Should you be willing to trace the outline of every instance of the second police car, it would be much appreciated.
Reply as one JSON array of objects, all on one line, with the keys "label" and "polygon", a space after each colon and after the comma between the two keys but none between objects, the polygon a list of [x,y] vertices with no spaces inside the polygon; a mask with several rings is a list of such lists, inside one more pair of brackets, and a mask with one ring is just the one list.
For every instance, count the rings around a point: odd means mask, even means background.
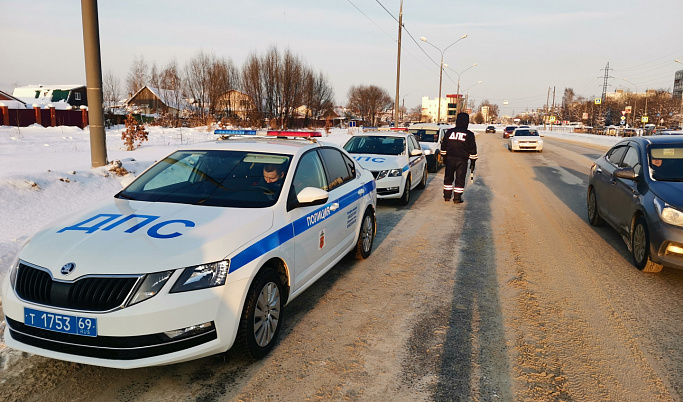
[{"label": "second police car", "polygon": [[424,152],[414,135],[404,132],[371,131],[356,134],[344,145],[344,149],[348,152],[365,168],[371,171],[377,182],[377,195],[379,199],[398,199],[401,204],[405,205],[409,203],[411,190],[415,188],[425,188],[427,180],[427,164]]},{"label": "second police car", "polygon": [[427,161],[428,171],[435,174],[444,163],[440,153],[440,149],[441,143],[445,134],[449,129],[454,127],[454,125],[441,123],[437,124],[433,123],[418,123],[410,126],[407,131],[415,136],[424,152]]},{"label": "second police car", "polygon": [[7,323],[4,338],[7,346],[35,354],[75,362],[119,368],[128,368],[175,363],[223,352],[238,343],[255,358],[263,357],[274,345],[286,316],[284,307],[351,251],[360,259],[369,257],[375,234],[376,185],[371,173],[362,168],[340,147],[303,139],[280,139],[271,137],[228,140],[185,146],[151,166],[114,197],[90,209],[60,220],[33,236],[20,251],[3,286],[3,308]]}]

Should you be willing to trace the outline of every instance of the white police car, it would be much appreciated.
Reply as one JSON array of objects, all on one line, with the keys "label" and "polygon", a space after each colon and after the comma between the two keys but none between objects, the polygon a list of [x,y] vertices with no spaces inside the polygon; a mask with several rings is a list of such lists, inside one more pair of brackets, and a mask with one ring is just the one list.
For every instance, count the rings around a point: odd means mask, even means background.
[{"label": "white police car", "polygon": [[415,136],[424,152],[427,161],[428,171],[434,173],[436,173],[440,167],[444,165],[440,152],[441,142],[447,130],[454,127],[454,125],[439,123],[417,123],[408,127],[407,131]]},{"label": "white police car", "polygon": [[427,180],[427,165],[423,150],[415,137],[411,133],[401,132],[372,131],[355,134],[343,147],[365,168],[371,171],[377,182],[377,195],[379,199],[398,198],[403,205],[408,205],[410,198],[410,191],[416,187],[424,188]]},{"label": "white police car", "polygon": [[339,147],[304,139],[240,138],[183,147],[150,167],[114,197],[89,210],[57,222],[37,234],[21,249],[3,286],[3,307],[7,322],[4,339],[9,347],[44,356],[75,362],[119,368],[130,368],[179,362],[227,351],[237,341],[255,358],[263,357],[274,345],[285,317],[283,308],[352,250],[359,259],[369,257],[375,236],[376,181]]}]

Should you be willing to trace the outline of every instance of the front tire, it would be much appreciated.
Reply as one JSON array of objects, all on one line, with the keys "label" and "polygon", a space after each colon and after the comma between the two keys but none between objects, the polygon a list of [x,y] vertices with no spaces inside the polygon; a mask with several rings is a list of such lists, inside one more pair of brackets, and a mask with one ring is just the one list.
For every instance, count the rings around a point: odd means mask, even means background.
[{"label": "front tire", "polygon": [[436,173],[438,170],[439,166],[438,157],[435,155],[433,159],[427,159],[427,170],[431,173]]},{"label": "front tire", "polygon": [[361,226],[356,248],[355,259],[360,260],[365,259],[369,257],[372,250],[374,239],[376,222],[370,209],[368,207],[362,219]]},{"label": "front tire", "polygon": [[419,190],[420,189],[424,189],[426,187],[428,174],[426,166],[425,167],[423,170],[423,172],[422,179],[418,185]]},{"label": "front tire", "polygon": [[265,356],[273,347],[278,337],[284,316],[283,288],[280,277],[274,269],[265,267],[254,279],[248,293],[243,310],[238,333],[243,348],[252,358],[259,359]]},{"label": "front tire", "polygon": [[408,205],[408,204],[410,200],[410,193],[411,181],[409,177],[408,177],[405,184],[404,191],[399,201],[401,205]]},{"label": "front tire", "polygon": [[646,221],[644,216],[638,217],[634,226],[631,238],[631,246],[632,254],[635,266],[641,271],[654,273],[662,270],[663,266],[652,261],[650,257],[650,244],[649,233]]}]

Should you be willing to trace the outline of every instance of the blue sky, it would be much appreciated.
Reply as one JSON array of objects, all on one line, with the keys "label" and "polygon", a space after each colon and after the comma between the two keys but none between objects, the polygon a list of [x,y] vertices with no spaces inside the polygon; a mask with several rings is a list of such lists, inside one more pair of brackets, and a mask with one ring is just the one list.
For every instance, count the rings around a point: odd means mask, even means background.
[{"label": "blue sky", "polygon": [[[440,52],[419,40],[422,35],[442,50],[465,34],[469,36],[444,52],[444,62],[448,64],[443,78],[442,95],[456,92],[459,72],[461,92],[469,87],[469,96],[478,103],[485,99],[498,104],[505,115],[545,105],[549,87],[556,89],[556,103],[560,103],[565,86],[573,89],[577,94],[590,98],[601,94],[603,69],[609,61],[611,67],[608,91],[619,89],[672,89],[675,70],[683,69],[674,59],[683,60],[682,24],[683,0],[503,1],[404,0],[400,98],[409,109],[419,104],[422,96],[438,96]],[[337,104],[346,104],[348,88],[358,84],[383,86],[394,98],[396,88],[397,22],[400,0],[372,0],[280,1],[270,0],[232,1],[119,0],[98,2],[103,73],[111,70],[123,84],[134,59],[142,57],[160,67],[175,59],[181,67],[201,50],[231,60],[240,67],[251,53],[263,54],[270,46],[291,50],[315,70],[324,72],[332,83]],[[80,1],[29,1],[0,0],[0,89],[11,92],[15,85],[48,84],[85,84]],[[462,72],[476,62],[477,66]]]}]

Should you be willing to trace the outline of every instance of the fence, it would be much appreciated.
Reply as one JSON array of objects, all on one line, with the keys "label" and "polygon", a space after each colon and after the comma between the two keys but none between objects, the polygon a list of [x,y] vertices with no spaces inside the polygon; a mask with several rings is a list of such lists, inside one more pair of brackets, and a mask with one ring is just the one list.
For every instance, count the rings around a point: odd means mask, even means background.
[{"label": "fence", "polygon": [[64,110],[56,109],[54,107],[42,109],[38,107],[31,109],[10,109],[6,106],[0,106],[0,125],[20,127],[26,127],[35,124],[39,124],[44,127],[65,126],[76,126],[82,129],[88,125],[88,114],[87,109]]}]

